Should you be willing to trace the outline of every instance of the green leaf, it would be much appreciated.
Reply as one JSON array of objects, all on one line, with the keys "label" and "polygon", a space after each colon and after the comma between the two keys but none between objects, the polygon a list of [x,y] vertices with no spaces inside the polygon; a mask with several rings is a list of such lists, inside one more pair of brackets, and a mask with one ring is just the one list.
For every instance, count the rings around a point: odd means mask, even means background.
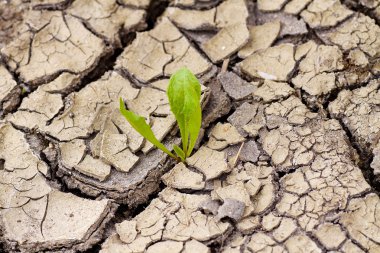
[{"label": "green leaf", "polygon": [[202,117],[202,113],[201,106],[200,106],[196,108],[191,118],[193,118],[192,119],[189,125],[189,131],[190,135],[189,146],[187,152],[186,157],[189,157],[195,145],[198,138],[199,132],[201,127]]},{"label": "green leaf", "polygon": [[179,127],[182,140],[183,150],[186,157],[190,156],[198,136],[200,130],[202,117],[201,112],[200,97],[201,99],[201,87],[199,82],[192,72],[186,68],[182,68],[171,76],[167,92],[171,109],[176,118]]},{"label": "green leaf", "polygon": [[178,158],[170,152],[160,141],[158,141],[150,127],[145,121],[144,117],[138,115],[126,109],[123,101],[121,97],[120,100],[120,111],[121,113],[136,131],[139,133],[146,139],[158,148],[170,156],[176,159]]},{"label": "green leaf", "polygon": [[186,156],[184,152],[181,148],[174,144],[173,147],[173,149],[177,155],[177,156],[181,158],[181,159],[183,163],[186,159]]}]

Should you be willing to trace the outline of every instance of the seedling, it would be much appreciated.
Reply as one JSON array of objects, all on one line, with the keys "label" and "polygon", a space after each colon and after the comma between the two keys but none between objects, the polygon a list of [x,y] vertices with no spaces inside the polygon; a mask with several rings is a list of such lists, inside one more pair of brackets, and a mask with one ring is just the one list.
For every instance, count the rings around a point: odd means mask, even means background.
[{"label": "seedling", "polygon": [[170,79],[167,94],[171,110],[175,116],[179,128],[182,141],[182,150],[178,145],[173,145],[174,154],[167,149],[160,141],[158,141],[150,127],[145,121],[144,117],[138,115],[133,112],[126,109],[122,98],[120,98],[120,111],[133,128],[147,140],[174,159],[185,162],[186,158],[190,156],[197,140],[201,125],[202,117],[200,101],[201,95],[201,87],[199,82],[193,73],[186,68],[182,68],[172,75]]}]

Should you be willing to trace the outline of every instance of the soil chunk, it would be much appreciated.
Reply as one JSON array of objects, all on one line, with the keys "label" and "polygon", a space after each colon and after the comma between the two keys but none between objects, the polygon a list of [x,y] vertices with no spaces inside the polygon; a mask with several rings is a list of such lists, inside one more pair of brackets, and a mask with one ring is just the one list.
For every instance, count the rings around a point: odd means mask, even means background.
[{"label": "soil chunk", "polygon": [[75,1],[67,10],[70,14],[83,20],[98,34],[104,37],[113,44],[120,46],[119,32],[122,31],[126,34],[131,31],[142,30],[145,26],[145,22],[144,18],[147,13],[143,10],[138,10],[118,5],[115,0],[101,2],[85,0],[78,1]]},{"label": "soil chunk", "polygon": [[86,73],[93,69],[101,57],[109,53],[110,49],[104,42],[104,41],[93,34],[82,24],[81,20],[70,15],[66,15],[59,11],[49,12],[31,11],[26,18],[25,23],[21,29],[22,33],[14,40],[1,49],[1,53],[6,57],[8,64],[12,70],[19,74],[21,79],[29,84],[39,83],[44,80],[48,80],[52,78],[63,71],[75,73]]},{"label": "soil chunk", "polygon": [[380,51],[379,47],[380,43],[377,39],[380,33],[380,27],[376,25],[374,20],[369,17],[362,14],[357,14],[352,18],[343,23],[339,26],[327,32],[321,33],[322,38],[329,42],[339,46],[346,51],[353,49],[358,48],[370,56],[375,57],[379,55]]},{"label": "soil chunk", "polygon": [[239,64],[241,71],[251,77],[263,78],[264,79],[282,81],[287,81],[291,72],[293,71],[296,62],[294,58],[294,46],[290,44],[282,44],[282,45],[271,47],[267,49],[254,53]]},{"label": "soil chunk", "polygon": [[339,2],[341,1],[329,0],[315,0],[308,5],[307,9],[302,12],[301,16],[305,21],[311,28],[323,28],[335,26],[340,22],[346,19],[354,13],[344,5]]},{"label": "soil chunk", "polygon": [[247,43],[249,39],[249,32],[247,28],[245,23],[238,23],[222,28],[216,35],[206,42],[202,44],[202,48],[204,51],[212,61],[212,62],[217,63],[227,58],[235,53]]},{"label": "soil chunk", "polygon": [[222,84],[223,88],[232,99],[236,100],[240,100],[245,99],[250,96],[251,96],[255,89],[255,86],[247,82],[242,79],[237,75],[232,72],[224,72],[226,73],[221,73],[218,77],[218,81]]},{"label": "soil chunk", "polygon": [[165,17],[155,28],[148,32],[138,33],[136,39],[124,51],[119,57],[115,66],[127,72],[139,81],[145,83],[150,81],[155,78],[167,76],[168,77],[181,67],[185,65],[196,75],[200,75],[204,74],[211,69],[211,64],[205,59],[191,46],[189,42],[177,28]]},{"label": "soil chunk", "polygon": [[51,187],[46,178],[50,172],[47,164],[42,161],[35,155],[25,139],[24,134],[8,124],[0,124],[0,131],[1,140],[0,149],[0,158],[4,163],[0,174],[1,180],[0,186],[2,189],[0,197],[3,236],[2,241],[5,245],[6,249],[11,251],[16,249],[26,252],[36,252],[46,250],[59,250],[63,248],[70,248],[70,250],[84,250],[88,248],[95,242],[99,240],[99,235],[115,211],[115,204],[109,199],[97,200],[91,200],[79,197],[69,193],[65,193]]},{"label": "soil chunk", "polygon": [[262,25],[257,26],[253,26],[249,29],[250,31],[250,38],[248,43],[239,51],[238,56],[241,58],[245,58],[258,50],[265,49],[271,46],[278,36],[281,28],[281,24],[278,20],[273,22],[269,22]]},{"label": "soil chunk", "polygon": [[0,96],[0,116],[10,111],[14,110],[17,106],[20,100],[20,96],[22,91],[21,87],[18,86],[16,82],[6,68],[2,65],[0,65],[0,76],[2,77],[0,81],[0,87],[1,91]]}]

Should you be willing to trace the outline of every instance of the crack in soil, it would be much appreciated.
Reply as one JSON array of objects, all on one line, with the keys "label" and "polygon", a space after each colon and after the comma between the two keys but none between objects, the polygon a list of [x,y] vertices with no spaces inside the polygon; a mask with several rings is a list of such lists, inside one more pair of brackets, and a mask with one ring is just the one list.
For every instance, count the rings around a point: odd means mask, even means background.
[{"label": "crack in soil", "polygon": [[346,133],[350,146],[355,149],[356,153],[358,154],[358,158],[357,159],[353,158],[354,161],[361,170],[365,179],[372,188],[375,193],[380,196],[380,182],[378,178],[374,175],[374,172],[370,165],[373,159],[373,154],[369,150],[363,149],[360,145],[355,139],[348,128],[343,122],[340,118],[338,120],[342,128]]}]

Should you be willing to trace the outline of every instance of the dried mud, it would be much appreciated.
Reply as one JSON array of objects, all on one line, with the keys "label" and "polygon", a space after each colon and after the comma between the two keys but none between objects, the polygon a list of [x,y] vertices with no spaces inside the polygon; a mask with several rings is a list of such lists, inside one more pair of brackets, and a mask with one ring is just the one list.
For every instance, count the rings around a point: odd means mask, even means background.
[{"label": "dried mud", "polygon": [[[344,0],[119,0],[101,1],[79,0],[0,1],[0,251],[5,252],[201,253],[304,252],[379,253],[380,247],[380,1]],[[123,98],[128,108],[146,118],[157,138],[169,147],[180,144],[179,133],[166,96],[169,75],[185,65],[201,80],[203,116],[201,133],[193,155],[184,163],[177,163],[142,138],[118,112],[119,97]]]}]

